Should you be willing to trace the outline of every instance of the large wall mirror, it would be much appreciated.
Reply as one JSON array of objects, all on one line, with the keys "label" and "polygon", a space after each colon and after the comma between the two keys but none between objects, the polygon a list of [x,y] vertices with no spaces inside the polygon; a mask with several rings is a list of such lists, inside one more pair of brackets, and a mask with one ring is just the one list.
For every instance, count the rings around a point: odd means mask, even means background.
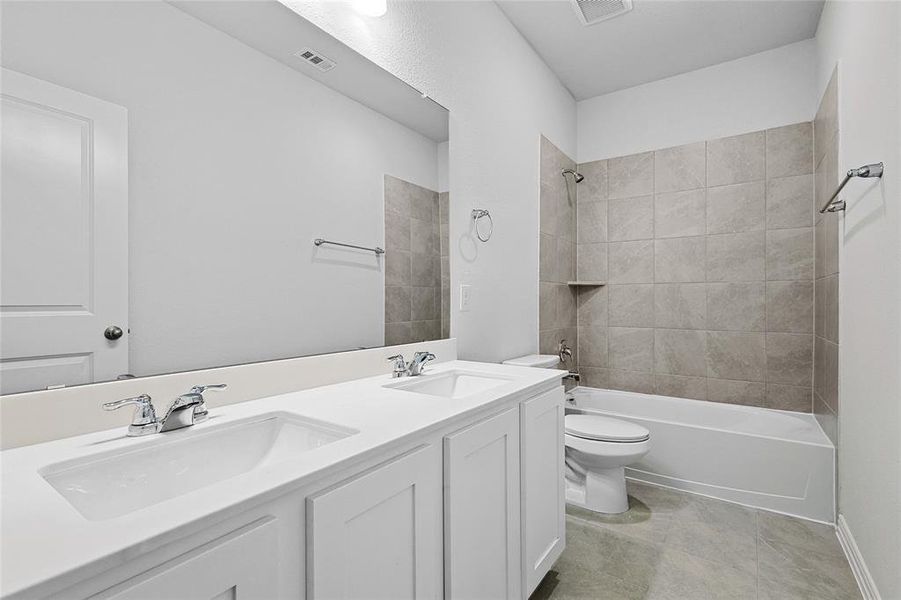
[{"label": "large wall mirror", "polygon": [[8,393],[443,338],[448,336],[447,179],[448,111],[345,46],[280,3],[264,1],[193,2],[133,1],[85,2],[4,2],[2,24],[2,204],[0,208],[0,393]]}]

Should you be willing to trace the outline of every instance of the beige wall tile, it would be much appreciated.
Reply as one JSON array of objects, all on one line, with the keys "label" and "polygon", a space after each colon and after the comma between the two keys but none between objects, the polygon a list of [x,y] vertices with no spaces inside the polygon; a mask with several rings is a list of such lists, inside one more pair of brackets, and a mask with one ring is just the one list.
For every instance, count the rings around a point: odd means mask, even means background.
[{"label": "beige wall tile", "polygon": [[577,297],[577,320],[579,325],[601,325],[606,326],[608,322],[608,294],[609,290],[608,286],[602,286],[598,287],[586,287],[580,288]]},{"label": "beige wall tile", "polygon": [[440,254],[438,242],[437,227],[433,228],[432,223],[415,219],[410,219],[410,249],[415,254]]},{"label": "beige wall tile", "polygon": [[765,179],[765,131],[752,133],[713,140],[707,142],[707,186],[716,186]]},{"label": "beige wall tile", "polygon": [[574,289],[564,284],[555,286],[556,292],[556,326],[558,329],[571,327],[575,327],[576,323],[576,302]]},{"label": "beige wall tile", "polygon": [[768,178],[782,177],[803,174],[813,173],[813,130],[811,122],[804,122],[767,130],[766,135],[766,174]]},{"label": "beige wall tile", "polygon": [[608,192],[608,199],[634,197],[648,195],[654,193],[654,152],[647,152],[607,160]]},{"label": "beige wall tile", "polygon": [[790,229],[767,231],[766,236],[766,280],[808,280],[814,277],[814,231],[812,227],[798,229]]},{"label": "beige wall tile", "polygon": [[608,365],[612,368],[650,372],[654,371],[654,330],[649,328],[639,328],[609,327],[608,332]]},{"label": "beige wall tile", "polygon": [[706,280],[705,273],[706,239],[703,235],[696,237],[690,237],[656,240],[654,254],[654,267],[655,281],[659,283],[680,282],[702,282]]},{"label": "beige wall tile", "polygon": [[813,401],[812,396],[812,389],[809,387],[799,387],[768,383],[766,387],[766,394],[765,407],[774,409],[801,412],[812,412]]},{"label": "beige wall tile", "polygon": [[813,341],[813,335],[805,334],[768,333],[766,337],[767,375],[767,383],[778,383],[799,386],[810,386],[812,381]]},{"label": "beige wall tile", "polygon": [[411,237],[410,220],[409,216],[403,215],[393,212],[386,211],[385,216],[385,249],[391,251],[410,251],[411,247]]},{"label": "beige wall tile", "polygon": [[726,403],[761,407],[765,404],[766,392],[766,384],[761,382],[739,381],[707,378],[707,400]]},{"label": "beige wall tile", "polygon": [[654,237],[654,200],[653,196],[609,200],[607,206],[607,240],[612,242],[645,239],[650,239]]},{"label": "beige wall tile", "polygon": [[761,230],[765,229],[766,195],[765,181],[750,182],[709,188],[707,194],[706,233],[711,234],[732,233]]},{"label": "beige wall tile", "polygon": [[556,304],[557,300],[556,293],[556,284],[545,282],[539,282],[539,330],[542,331],[556,328]]},{"label": "beige wall tile", "polygon": [[386,285],[409,286],[412,280],[411,255],[409,252],[395,251],[385,253],[385,273]]},{"label": "beige wall tile", "polygon": [[707,283],[707,326],[708,330],[747,331],[751,332],[764,331],[766,322],[765,315],[765,285],[762,281],[749,283]]},{"label": "beige wall tile", "polygon": [[650,283],[654,281],[654,240],[644,240],[641,241],[608,243],[608,275],[610,283]]},{"label": "beige wall tile", "polygon": [[766,363],[765,340],[764,334],[760,333],[728,332],[719,332],[709,331],[707,335],[707,376],[715,378],[748,381],[766,381]]},{"label": "beige wall tile", "polygon": [[413,341],[425,341],[439,339],[440,337],[440,320],[430,320],[426,321],[412,321],[412,335]]},{"label": "beige wall tile", "polygon": [[766,223],[767,229],[778,229],[808,227],[813,224],[813,175],[808,174],[767,180],[766,201]]},{"label": "beige wall tile", "polygon": [[707,379],[702,377],[694,377],[674,375],[667,375],[657,374],[655,376],[656,394],[673,397],[686,398],[698,400],[705,400],[707,396]]},{"label": "beige wall tile", "polygon": [[612,326],[627,327],[654,327],[654,284],[612,284],[608,286],[609,318],[608,324]]},{"label": "beige wall tile", "polygon": [[440,319],[440,301],[439,297],[440,287],[413,287],[411,291],[412,311],[412,320],[417,321],[436,320]]},{"label": "beige wall tile", "polygon": [[577,254],[576,268],[577,272],[577,279],[585,281],[606,281],[608,278],[608,244],[602,243],[596,244],[578,244],[576,248]]},{"label": "beige wall tile", "polygon": [[574,280],[576,276],[576,245],[572,242],[558,237],[556,247],[556,260],[555,281],[562,283],[569,281]]},{"label": "beige wall tile", "polygon": [[766,283],[766,328],[768,332],[812,333],[814,324],[813,319],[813,308],[814,286],[812,281],[771,281]]},{"label": "beige wall tile", "polygon": [[706,329],[707,315],[707,296],[706,283],[683,283],[681,284],[655,284],[654,289],[655,316],[654,325],[659,328],[684,329]]},{"label": "beige wall tile", "polygon": [[761,231],[744,233],[713,235],[707,237],[707,281],[752,281],[765,280],[765,233]]},{"label": "beige wall tile", "polygon": [[607,241],[607,200],[588,202],[579,203],[577,207],[577,241],[580,243],[594,243]]},{"label": "beige wall tile", "polygon": [[539,272],[539,281],[549,282],[557,280],[557,265],[556,252],[557,240],[556,236],[541,233],[539,241],[540,243],[539,249],[540,253]]},{"label": "beige wall tile", "polygon": [[609,389],[634,392],[639,393],[653,394],[655,390],[655,377],[653,373],[632,371],[615,369],[609,369],[607,373]]},{"label": "beige wall tile", "polygon": [[825,154],[827,148],[832,142],[838,130],[837,105],[837,69],[834,69],[821,99],[819,107],[814,120],[814,163],[818,165]]},{"label": "beige wall tile", "polygon": [[540,187],[540,232],[544,234],[557,235],[557,220],[556,213],[557,211],[558,197],[550,186],[543,184]]},{"label": "beige wall tile", "polygon": [[590,367],[584,367],[580,366],[579,370],[580,378],[580,385],[588,387],[601,388],[608,388],[608,370],[604,368]]},{"label": "beige wall tile", "polygon": [[702,376],[706,375],[705,357],[707,353],[707,341],[704,331],[667,329],[656,329],[654,343],[655,361],[655,371],[659,374],[670,374]]},{"label": "beige wall tile", "polygon": [[655,189],[657,193],[702,188],[706,185],[706,146],[705,142],[700,142],[655,151]]},{"label": "beige wall tile", "polygon": [[411,320],[411,288],[407,287],[389,286],[385,288],[385,317],[386,323],[390,323],[407,322]]},{"label": "beige wall tile", "polygon": [[578,165],[577,171],[586,178],[580,183],[577,189],[577,202],[593,202],[607,199],[607,160],[600,160]]},{"label": "beige wall tile", "polygon": [[608,328],[601,326],[582,326],[578,328],[578,342],[579,364],[594,367],[608,367]]},{"label": "beige wall tile", "polygon": [[406,322],[402,323],[386,324],[385,333],[385,345],[399,345],[409,343],[414,341],[412,334],[412,322]]},{"label": "beige wall tile", "polygon": [[707,209],[706,190],[702,189],[687,191],[657,194],[654,201],[654,234],[656,238],[682,237],[704,235],[706,231],[706,219]]}]

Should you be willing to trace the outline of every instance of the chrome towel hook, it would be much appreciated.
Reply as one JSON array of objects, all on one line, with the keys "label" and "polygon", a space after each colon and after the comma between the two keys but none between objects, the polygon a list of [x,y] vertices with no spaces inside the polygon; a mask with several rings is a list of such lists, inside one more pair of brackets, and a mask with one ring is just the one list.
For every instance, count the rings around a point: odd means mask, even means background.
[{"label": "chrome towel hook", "polygon": [[[487,242],[490,238],[493,232],[493,220],[488,210],[482,209],[473,209],[471,214],[478,239],[483,242]],[[479,220],[484,217],[487,217],[489,225],[487,234],[483,237],[483,236],[479,227]]]}]

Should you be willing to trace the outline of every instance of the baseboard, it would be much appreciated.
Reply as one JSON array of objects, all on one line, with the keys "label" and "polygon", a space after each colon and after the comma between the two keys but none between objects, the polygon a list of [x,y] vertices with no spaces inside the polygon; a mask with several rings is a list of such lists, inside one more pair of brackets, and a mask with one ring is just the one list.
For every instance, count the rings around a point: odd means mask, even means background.
[{"label": "baseboard", "polygon": [[838,538],[845,555],[849,563],[864,600],[881,600],[881,597],[850,530],[843,516],[839,513],[836,529]]}]

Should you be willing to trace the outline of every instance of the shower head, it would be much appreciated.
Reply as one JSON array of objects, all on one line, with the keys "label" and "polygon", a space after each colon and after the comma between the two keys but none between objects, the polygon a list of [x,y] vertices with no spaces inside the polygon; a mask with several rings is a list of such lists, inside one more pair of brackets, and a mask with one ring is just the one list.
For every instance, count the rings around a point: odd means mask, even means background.
[{"label": "shower head", "polygon": [[579,183],[583,181],[584,177],[583,175],[571,169],[565,169],[561,172],[564,177],[568,174],[573,175],[575,183]]}]

